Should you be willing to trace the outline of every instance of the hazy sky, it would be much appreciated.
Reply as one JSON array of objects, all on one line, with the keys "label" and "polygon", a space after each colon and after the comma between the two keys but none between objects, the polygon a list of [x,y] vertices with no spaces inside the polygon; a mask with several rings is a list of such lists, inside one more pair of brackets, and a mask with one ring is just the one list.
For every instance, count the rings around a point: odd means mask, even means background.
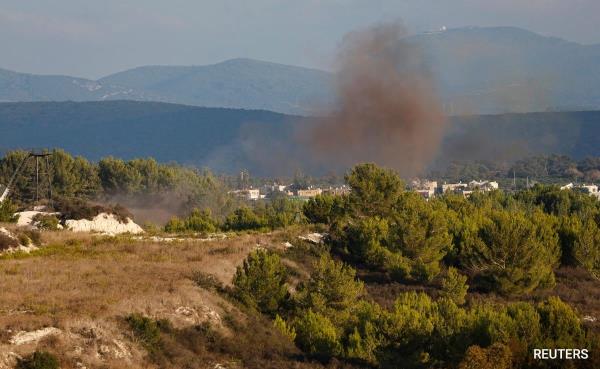
[{"label": "hazy sky", "polygon": [[521,27],[546,35],[556,36],[583,43],[600,43],[600,0],[167,0],[53,0],[0,0],[0,68],[43,74],[65,74],[94,78],[136,66],[154,64],[198,65],[212,63],[235,57],[246,57],[297,65],[328,68],[341,37],[349,31],[383,21],[402,19],[411,31],[418,32],[446,27],[507,25]]}]

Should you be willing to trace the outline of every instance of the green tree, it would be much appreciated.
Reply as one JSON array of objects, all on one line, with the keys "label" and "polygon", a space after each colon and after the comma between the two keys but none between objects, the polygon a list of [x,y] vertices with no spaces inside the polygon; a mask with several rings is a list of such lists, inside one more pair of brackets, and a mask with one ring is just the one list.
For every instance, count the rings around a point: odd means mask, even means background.
[{"label": "green tree", "polygon": [[464,358],[458,367],[460,369],[509,369],[513,368],[511,349],[505,345],[500,343],[497,343],[487,348],[482,348],[475,345],[468,348]]},{"label": "green tree", "polygon": [[575,235],[573,244],[572,255],[576,262],[584,267],[597,278],[600,279],[600,229],[593,219],[587,219],[580,225],[579,230]]},{"label": "green tree", "polygon": [[308,281],[299,286],[297,296],[298,303],[301,308],[308,309],[330,316],[334,316],[351,308],[356,304],[364,292],[364,284],[356,279],[356,271],[352,268],[342,262],[333,260],[330,256],[324,254],[316,263]]},{"label": "green tree", "polygon": [[303,212],[307,219],[312,223],[331,224],[336,219],[343,215],[344,210],[343,197],[329,194],[322,194],[310,199],[303,205]]},{"label": "green tree", "polygon": [[450,267],[442,280],[441,285],[441,296],[445,297],[450,299],[457,304],[460,305],[464,304],[467,291],[469,286],[466,284],[467,276],[460,274],[456,268]]},{"label": "green tree", "polygon": [[490,210],[480,221],[475,230],[467,228],[462,238],[461,253],[463,264],[472,269],[478,276],[480,285],[506,294],[517,293],[527,293],[539,287],[551,286],[554,282],[553,268],[557,265],[560,258],[560,250],[558,246],[558,238],[553,228],[553,219],[539,211],[529,215],[519,210]]},{"label": "green tree", "polygon": [[233,284],[235,288],[235,295],[243,302],[249,306],[257,309],[263,313],[273,316],[279,311],[288,298],[287,272],[278,255],[262,250],[258,250],[251,253],[237,269],[233,279]]},{"label": "green tree", "polygon": [[441,260],[451,248],[451,239],[444,213],[439,209],[434,208],[432,204],[427,202],[415,193],[406,193],[400,197],[397,207],[397,211],[392,214],[391,218],[390,233],[391,237],[390,246],[391,251],[398,252],[411,261],[410,278],[421,281],[429,281],[439,273]]},{"label": "green tree", "polygon": [[346,181],[351,189],[349,197],[349,204],[352,212],[357,215],[376,216],[384,217],[390,214],[404,190],[404,184],[397,174],[390,170],[381,168],[373,164],[369,163],[355,166],[350,173],[345,176]]},{"label": "green tree", "polygon": [[295,323],[296,337],[296,344],[305,352],[316,357],[326,359],[342,354],[342,347],[339,340],[339,335],[333,323],[324,315],[309,310],[296,319]]}]

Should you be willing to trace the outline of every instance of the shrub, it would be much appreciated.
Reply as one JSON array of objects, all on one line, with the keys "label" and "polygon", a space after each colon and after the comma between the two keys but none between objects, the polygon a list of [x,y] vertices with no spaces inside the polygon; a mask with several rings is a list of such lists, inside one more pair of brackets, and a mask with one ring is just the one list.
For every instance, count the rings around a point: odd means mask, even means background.
[{"label": "shrub", "polygon": [[72,219],[77,220],[84,219],[91,220],[101,213],[106,213],[115,215],[118,220],[122,222],[126,222],[128,218],[133,218],[133,215],[124,207],[118,204],[111,206],[104,206],[90,203],[86,200],[80,198],[60,197],[54,201],[53,206],[54,210],[60,213],[62,219]]},{"label": "shrub", "polygon": [[59,220],[55,215],[47,214],[37,214],[33,219],[34,223],[39,229],[48,230],[57,230],[59,227]]},{"label": "shrub", "polygon": [[185,229],[196,232],[216,232],[216,223],[212,217],[209,209],[201,211],[195,208],[190,215],[185,221]]},{"label": "shrub", "polygon": [[160,343],[160,330],[159,323],[155,320],[153,320],[138,313],[133,313],[126,317],[126,321],[136,337],[137,337],[145,348],[150,352],[155,352],[159,349]]},{"label": "shrub", "polygon": [[442,280],[441,285],[441,290],[440,295],[450,299],[457,304],[460,305],[464,304],[467,291],[469,286],[466,284],[467,276],[460,274],[456,268],[450,267]]},{"label": "shrub", "polygon": [[17,222],[18,218],[14,216],[15,212],[17,211],[17,207],[9,200],[5,200],[4,202],[0,203],[0,222],[8,223],[12,223]]},{"label": "shrub", "polygon": [[258,250],[253,252],[244,260],[243,265],[238,267],[234,276],[233,283],[235,290],[235,295],[244,303],[248,306],[255,308],[264,313],[272,316],[279,311],[282,306],[289,296],[287,282],[287,270],[277,255],[263,250]]},{"label": "shrub", "polygon": [[223,291],[225,289],[223,285],[214,275],[206,273],[200,271],[193,274],[192,279],[197,285],[203,288],[208,290]]},{"label": "shrub", "polygon": [[60,367],[58,360],[53,354],[43,351],[36,351],[29,356],[19,360],[17,364],[16,369],[59,369]]},{"label": "shrub", "polygon": [[215,232],[217,228],[216,221],[211,216],[210,210],[205,210],[201,211],[195,208],[188,217],[183,220],[177,217],[172,217],[165,226],[165,231],[170,233],[191,232]]},{"label": "shrub", "polygon": [[278,315],[277,314],[273,323],[275,328],[282,334],[293,342],[295,340],[296,336],[296,332],[293,326],[288,325],[285,320]]},{"label": "shrub", "polygon": [[544,342],[543,347],[555,348],[568,347],[576,347],[583,342],[584,336],[584,331],[579,318],[575,311],[567,304],[562,301],[557,297],[551,297],[537,305],[537,311],[540,317],[540,322],[542,329],[542,334]]},{"label": "shrub", "polygon": [[34,245],[39,246],[40,246],[42,242],[41,237],[41,233],[39,230],[35,229],[19,229],[19,234],[23,235],[29,239]]},{"label": "shrub", "polygon": [[510,369],[513,367],[511,358],[512,354],[508,347],[499,343],[497,343],[487,348],[482,348],[476,345],[469,347],[463,359],[458,368],[461,369]]},{"label": "shrub", "polygon": [[165,232],[172,233],[178,233],[185,232],[186,228],[185,221],[176,216],[173,216],[166,224],[164,228]]},{"label": "shrub", "polygon": [[324,359],[339,355],[341,352],[341,346],[336,328],[330,320],[325,316],[310,310],[297,319],[294,326],[297,334],[296,339],[297,345],[305,352],[316,357]]},{"label": "shrub", "polygon": [[224,228],[227,230],[237,231],[246,230],[255,230],[263,228],[267,226],[265,219],[260,218],[253,210],[247,207],[240,207],[227,217],[224,224]]},{"label": "shrub", "polygon": [[0,251],[2,251],[6,250],[10,248],[18,247],[19,245],[19,240],[8,235],[4,233],[0,232]]},{"label": "shrub", "polygon": [[308,281],[299,286],[297,299],[299,304],[302,308],[325,314],[333,314],[341,312],[350,308],[357,303],[364,292],[364,284],[356,279],[356,271],[352,268],[342,262],[335,261],[328,255],[324,255],[315,263],[315,267]]}]

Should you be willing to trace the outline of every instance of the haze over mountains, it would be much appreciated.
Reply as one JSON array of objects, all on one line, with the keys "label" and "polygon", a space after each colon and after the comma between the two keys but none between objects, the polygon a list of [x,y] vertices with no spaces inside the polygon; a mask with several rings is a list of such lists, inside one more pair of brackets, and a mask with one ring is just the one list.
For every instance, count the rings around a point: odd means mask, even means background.
[{"label": "haze over mountains", "polygon": [[[295,140],[295,132],[309,122],[304,118],[266,111],[195,107],[154,102],[106,101],[102,102],[40,102],[0,104],[0,152],[15,148],[58,147],[93,160],[110,155],[128,159],[138,157],[153,157],[162,162],[173,161],[200,167],[205,166],[217,171],[232,173],[247,168],[255,175],[292,175],[297,168],[309,173],[323,173],[333,168],[321,168],[311,155],[311,150]],[[565,154],[577,159],[589,156],[600,156],[600,146],[597,141],[600,136],[600,111],[584,112],[555,112],[458,117],[451,118],[439,156],[441,160],[485,159],[509,161],[533,155],[550,154]]]},{"label": "haze over mountains", "polygon": [[[464,114],[593,109],[600,108],[600,45],[583,45],[554,38],[541,36],[521,29],[507,27],[487,28],[471,27],[412,36],[409,41],[421,45],[430,66],[439,83],[439,91],[447,112],[455,115]],[[0,70],[0,101],[83,101],[130,100],[167,102],[199,106],[270,110],[290,114],[311,115],[335,99],[332,85],[333,75],[323,71],[246,59],[235,59],[213,65],[188,67],[174,66],[147,66],[116,73],[96,81],[66,76],[41,76]]]}]

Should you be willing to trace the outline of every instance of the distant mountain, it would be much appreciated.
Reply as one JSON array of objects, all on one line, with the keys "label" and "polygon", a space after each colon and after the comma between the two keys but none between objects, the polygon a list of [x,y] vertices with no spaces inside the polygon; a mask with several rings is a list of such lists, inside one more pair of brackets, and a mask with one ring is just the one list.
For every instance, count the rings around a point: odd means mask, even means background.
[{"label": "distant mountain", "polygon": [[69,101],[91,101],[124,100],[167,102],[196,106],[270,110],[291,114],[311,115],[318,108],[332,101],[333,97],[331,75],[324,71],[246,59],[233,59],[218,64],[203,66],[151,66],[141,67],[111,75],[96,81],[66,76],[52,76],[25,74],[0,69],[0,102]]},{"label": "distant mountain", "polygon": [[141,100],[146,99],[144,95],[126,87],[121,87],[108,84],[102,84],[92,80],[67,76],[41,75],[26,74],[0,69],[0,101],[7,102],[50,101],[90,101],[105,100],[126,99]]},{"label": "distant mountain", "polygon": [[600,108],[600,45],[583,45],[552,37],[545,37],[519,28],[505,27],[486,28],[470,27],[418,35],[411,38],[411,42],[418,44],[424,51],[431,68],[437,78],[441,95],[449,113],[454,114],[497,112],[521,112],[547,110],[567,110]]},{"label": "distant mountain", "polygon": [[[416,35],[406,39],[424,49],[425,59],[439,83],[439,91],[446,111],[451,115],[516,112],[600,109],[600,45],[583,45],[551,37],[545,37],[522,29],[506,27],[486,28],[470,27]],[[166,102],[198,106],[272,110],[286,114],[309,115],[334,101],[333,75],[323,71],[248,59],[233,59],[218,64],[203,66],[149,66],[136,68],[111,75],[96,81],[63,76],[38,76],[0,70],[0,101],[78,101],[129,100]]]},{"label": "distant mountain", "polygon": [[156,97],[156,101],[168,102],[199,106],[253,109],[262,109],[295,114],[311,114],[318,105],[331,102],[333,97],[330,73],[317,70],[247,59],[234,59],[217,64],[205,66],[149,66],[137,68],[112,75],[98,80],[103,84],[125,86]]},{"label": "distant mountain", "polygon": [[[218,171],[234,172],[245,168],[258,175],[293,174],[295,169],[302,168],[308,172],[322,171],[328,169],[313,166],[303,159],[310,148],[298,144],[294,137],[301,125],[308,122],[303,118],[266,111],[194,107],[150,102],[113,101],[76,103],[72,102],[6,103],[0,104],[0,151],[18,148],[58,147],[93,160],[110,155],[124,158],[145,157],[151,156],[162,162],[172,161],[201,167],[206,166]],[[589,112],[537,113],[469,116],[451,118],[439,157],[445,160],[466,159],[513,160],[533,155],[548,154],[563,154],[578,158],[589,156],[600,156],[600,111]]]}]

